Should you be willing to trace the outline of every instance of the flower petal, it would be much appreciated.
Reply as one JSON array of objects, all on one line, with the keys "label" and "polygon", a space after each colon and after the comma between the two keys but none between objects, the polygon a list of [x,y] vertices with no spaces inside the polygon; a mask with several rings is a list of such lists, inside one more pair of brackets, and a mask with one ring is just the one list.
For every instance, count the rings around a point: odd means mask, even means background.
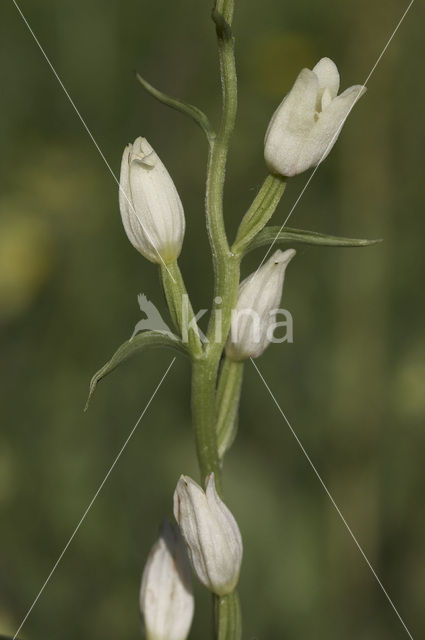
[{"label": "flower petal", "polygon": [[328,89],[333,99],[337,96],[340,84],[340,76],[336,65],[330,58],[324,57],[316,64],[312,71],[314,72],[318,79],[320,90]]},{"label": "flower petal", "polygon": [[329,89],[327,87],[323,92],[321,99],[321,107],[320,112],[324,111],[329,105],[332,101],[332,97]]},{"label": "flower petal", "polygon": [[225,595],[233,591],[239,576],[242,553],[242,543],[240,531],[234,518],[217,494],[214,483],[214,473],[208,477],[207,486],[207,493],[203,491],[201,487],[187,476],[181,476],[176,488],[174,496],[174,514],[186,543],[188,553],[194,570],[201,583],[218,595]]},{"label": "flower petal", "polygon": [[271,120],[265,136],[265,160],[271,170],[282,175],[291,176],[296,174],[298,157],[305,139],[309,136],[310,131],[314,124],[314,119],[318,90],[318,78],[310,69],[303,69],[300,73],[291,90],[276,110]]},{"label": "flower petal", "polygon": [[356,85],[346,90],[339,96],[332,101],[320,115],[312,130],[309,138],[304,147],[300,156],[300,165],[304,162],[310,166],[315,166],[321,162],[327,157],[339,136],[340,132],[345,121],[354,105],[357,101],[365,92],[366,88],[360,85]]},{"label": "flower petal", "polygon": [[169,640],[185,640],[189,633],[194,611],[194,601],[191,582],[191,571],[183,540],[177,528],[167,521],[162,525],[160,537],[152,549],[144,569],[140,593],[140,609],[143,616],[147,638],[165,638]]}]

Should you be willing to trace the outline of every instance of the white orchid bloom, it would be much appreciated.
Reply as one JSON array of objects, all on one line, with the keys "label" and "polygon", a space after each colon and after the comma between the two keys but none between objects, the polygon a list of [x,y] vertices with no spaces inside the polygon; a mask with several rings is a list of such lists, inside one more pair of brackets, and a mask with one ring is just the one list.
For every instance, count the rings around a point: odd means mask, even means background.
[{"label": "white orchid bloom", "polygon": [[240,284],[238,298],[236,306],[232,313],[231,328],[226,347],[226,356],[236,361],[259,357],[270,343],[272,338],[270,330],[273,327],[281,300],[286,268],[296,252],[292,248],[285,251],[277,250],[266,263],[255,272],[249,276]]},{"label": "white orchid bloom", "polygon": [[174,495],[174,514],[187,547],[188,553],[195,573],[201,583],[214,593],[221,596],[231,593],[235,589],[239,576],[243,550],[241,534],[234,516],[218,495],[215,486],[214,475],[212,472],[207,478],[205,491],[193,480],[187,476],[180,476]]},{"label": "white orchid bloom", "polygon": [[316,166],[326,158],[336,141],[347,117],[356,102],[367,90],[363,85],[352,86],[339,95],[340,76],[335,63],[328,58],[322,58],[312,70],[302,69],[292,88],[272,116],[265,138],[265,160],[271,172],[290,177],[296,175]]},{"label": "white orchid bloom", "polygon": [[194,612],[194,598],[192,590],[191,573],[189,561],[183,540],[177,527],[166,520],[162,526],[160,536],[150,553],[143,574],[140,595],[140,608],[143,618],[146,636],[147,640],[186,640],[190,630]]},{"label": "white orchid bloom", "polygon": [[136,249],[149,260],[159,264],[172,262],[180,255],[185,229],[185,221],[183,207],[177,190],[167,170],[147,140],[139,137],[124,150],[121,167],[119,199],[122,221],[129,240]]}]

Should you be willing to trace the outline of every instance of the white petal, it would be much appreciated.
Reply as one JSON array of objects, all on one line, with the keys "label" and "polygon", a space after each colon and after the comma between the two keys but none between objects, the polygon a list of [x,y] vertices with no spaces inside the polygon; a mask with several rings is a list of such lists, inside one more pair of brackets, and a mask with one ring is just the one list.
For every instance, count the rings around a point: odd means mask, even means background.
[{"label": "white petal", "polygon": [[[120,175],[119,194],[119,203],[123,224],[128,235],[131,231],[129,224],[129,213],[131,206],[129,186],[129,160],[132,150],[132,145],[128,144],[125,149],[122,158]],[[134,244],[132,239],[130,238],[131,242]]]},{"label": "white petal", "polygon": [[188,476],[181,476],[176,488],[174,496],[174,514],[186,543],[189,556],[193,567],[199,580],[208,588],[210,587],[210,578],[207,563],[207,559],[203,549],[213,547],[211,540],[211,534],[208,515],[209,510],[205,494],[200,486]]},{"label": "white petal", "polygon": [[165,167],[146,139],[138,137],[132,145],[128,145],[124,151],[121,167],[119,198],[121,215],[124,227],[130,241],[137,250],[150,260],[157,263],[170,262],[176,259],[180,253],[184,236],[185,224],[183,207],[174,183]]},{"label": "white petal", "polygon": [[356,85],[344,91],[341,95],[334,99],[320,116],[312,130],[310,138],[303,150],[300,161],[308,162],[310,166],[315,166],[327,157],[337,140],[344,123],[354,105],[361,96],[365,93],[366,89],[360,85]]},{"label": "white petal", "polygon": [[268,330],[271,323],[270,312],[278,307],[281,299],[286,267],[295,254],[295,250],[291,249],[284,252],[277,250],[263,266],[243,281],[240,286],[236,308],[232,315],[231,330],[226,346],[226,355],[237,362],[251,357],[255,358],[261,355],[269,343]]},{"label": "white petal", "polygon": [[[211,512],[219,525],[223,540],[223,545],[228,545],[228,557],[231,558],[230,563],[233,568],[233,570],[229,576],[230,583],[236,586],[239,575],[239,570],[236,572],[233,567],[240,567],[242,561],[243,547],[241,534],[237,523],[232,513],[221,499],[216,491],[213,473],[207,478],[206,489],[206,495]],[[228,589],[230,585],[226,585]]]},{"label": "white petal", "polygon": [[282,175],[291,176],[297,173],[297,163],[300,150],[314,123],[314,118],[318,93],[318,77],[308,69],[303,68],[291,90],[276,110],[270,122],[265,138],[265,160],[271,170]]},{"label": "white petal", "polygon": [[213,473],[208,477],[206,494],[201,487],[187,476],[181,476],[174,495],[174,513],[187,546],[188,553],[194,570],[201,583],[218,595],[224,595],[233,591],[238,579],[242,555],[242,543],[240,533],[235,520],[230,512],[216,493]]},{"label": "white petal", "polygon": [[319,89],[323,90],[325,89],[329,89],[332,98],[337,96],[340,84],[340,76],[336,65],[330,58],[324,57],[316,64],[312,71],[316,74],[319,84]]},{"label": "white petal", "polygon": [[158,541],[152,549],[144,569],[140,594],[140,606],[148,636],[166,640],[185,640],[189,632],[194,612],[194,601],[192,592],[190,568],[183,541],[177,529],[166,521],[161,530],[161,535]]},{"label": "white petal", "polygon": [[323,92],[321,99],[321,107],[320,111],[324,111],[329,105],[332,101],[332,97],[330,92],[328,88],[326,88]]},{"label": "white petal", "polygon": [[131,198],[135,212],[133,223],[134,231],[144,238],[144,252],[147,257],[155,262],[159,262],[158,253],[165,261],[177,257],[180,252],[184,234],[185,222],[182,204],[174,184],[166,168],[148,142],[142,138],[138,138],[134,143],[129,172],[129,179]]}]

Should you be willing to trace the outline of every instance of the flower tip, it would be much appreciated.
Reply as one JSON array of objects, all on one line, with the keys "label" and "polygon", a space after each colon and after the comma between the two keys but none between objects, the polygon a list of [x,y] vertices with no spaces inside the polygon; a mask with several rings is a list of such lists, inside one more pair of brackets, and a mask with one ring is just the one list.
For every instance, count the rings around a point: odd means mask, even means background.
[{"label": "flower tip", "polygon": [[134,152],[136,156],[140,156],[140,159],[144,159],[148,158],[151,154],[155,155],[153,148],[145,137],[140,136],[134,141],[133,146]]},{"label": "flower tip", "polygon": [[321,65],[327,65],[328,67],[332,66],[333,68],[337,68],[337,66],[334,61],[330,58],[326,56],[322,57],[316,65],[316,66]]},{"label": "flower tip", "polygon": [[275,264],[283,264],[287,265],[292,259],[295,255],[297,250],[293,249],[288,249],[284,251],[278,250],[277,250],[272,257],[272,262],[273,260]]},{"label": "flower tip", "polygon": [[300,71],[300,72],[298,76],[298,80],[303,80],[307,82],[310,81],[317,82],[317,79],[315,73],[310,69],[306,67]]},{"label": "flower tip", "polygon": [[149,144],[146,138],[142,136],[138,136],[135,140],[134,142],[134,146],[140,148],[138,147],[142,147],[145,143]]},{"label": "flower tip", "polygon": [[184,486],[188,486],[190,484],[196,484],[189,476],[182,474],[179,479],[179,483],[185,484],[184,485]]}]

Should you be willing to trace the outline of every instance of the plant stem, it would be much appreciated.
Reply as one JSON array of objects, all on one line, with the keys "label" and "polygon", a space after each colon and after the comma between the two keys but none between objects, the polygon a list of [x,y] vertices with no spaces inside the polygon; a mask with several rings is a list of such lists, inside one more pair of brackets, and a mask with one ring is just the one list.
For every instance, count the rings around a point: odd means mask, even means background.
[{"label": "plant stem", "polygon": [[270,219],[275,211],[286,188],[286,178],[280,176],[269,174],[266,178],[256,197],[249,208],[242,220],[238,230],[235,242],[232,247],[232,251],[236,254],[242,254],[253,239],[264,227]]},{"label": "plant stem", "polygon": [[230,139],[234,129],[237,107],[237,82],[234,52],[234,43],[231,31],[231,24],[233,13],[233,0],[217,0],[212,14],[216,26],[223,94],[222,116],[217,136],[211,141],[208,162],[205,206],[206,210],[207,227],[212,254],[215,278],[215,294],[203,357],[193,362],[192,381],[192,409],[199,465],[203,482],[208,473],[214,471],[217,486],[221,487],[220,468],[215,420],[216,416],[215,396],[219,364],[224,345],[230,325],[231,312],[237,297],[240,259],[231,252],[226,234],[223,215],[223,196],[225,172]]},{"label": "plant stem", "polygon": [[[209,473],[214,472],[217,490],[221,494],[221,473],[216,424],[216,392],[219,364],[230,325],[232,310],[236,303],[240,272],[240,257],[231,251],[226,234],[223,215],[223,199],[225,172],[230,139],[234,129],[237,107],[237,82],[234,52],[234,42],[231,30],[234,0],[217,0],[213,12],[213,19],[216,25],[223,95],[222,117],[217,136],[210,140],[206,190],[206,211],[207,227],[212,254],[215,279],[214,300],[207,335],[207,340],[202,356],[194,359],[192,366],[192,411],[200,471],[203,483]],[[215,609],[215,635],[217,640],[240,640],[241,628],[239,600],[236,592],[224,597],[214,597]]]},{"label": "plant stem", "polygon": [[240,602],[237,592],[234,592],[230,594],[222,597],[214,596],[215,614],[215,620],[216,640],[240,640],[242,633]]},{"label": "plant stem", "polygon": [[176,329],[185,344],[187,343],[190,351],[193,357],[199,357],[202,353],[202,346],[197,326],[194,318],[194,314],[180,269],[176,261],[165,265],[161,265],[160,270],[163,287],[169,310]]},{"label": "plant stem", "polygon": [[[232,285],[234,278],[229,273],[229,264],[234,257],[230,249],[225,229],[223,214],[223,197],[225,173],[229,144],[234,128],[237,110],[237,79],[234,52],[234,40],[231,31],[231,24],[233,13],[233,0],[217,0],[213,13],[213,17],[216,27],[222,85],[222,92],[223,100],[220,126],[216,137],[210,146],[207,174],[206,197],[206,210],[207,226],[212,253],[215,278],[215,294],[212,317],[214,319],[216,307],[220,304],[217,299],[229,298],[230,307],[233,302],[232,297],[236,295]],[[216,329],[210,324],[209,335]]]},{"label": "plant stem", "polygon": [[218,384],[216,398],[216,427],[219,456],[221,460],[225,453],[231,446],[236,436],[237,431],[238,413],[242,383],[243,372],[244,366],[243,362],[235,362],[226,357],[223,363]]},{"label": "plant stem", "polygon": [[197,455],[203,485],[208,474],[214,472],[217,491],[221,494],[221,473],[215,424],[215,392],[218,363],[217,359],[203,357],[198,360],[193,361],[192,368],[192,415],[195,432]]}]

